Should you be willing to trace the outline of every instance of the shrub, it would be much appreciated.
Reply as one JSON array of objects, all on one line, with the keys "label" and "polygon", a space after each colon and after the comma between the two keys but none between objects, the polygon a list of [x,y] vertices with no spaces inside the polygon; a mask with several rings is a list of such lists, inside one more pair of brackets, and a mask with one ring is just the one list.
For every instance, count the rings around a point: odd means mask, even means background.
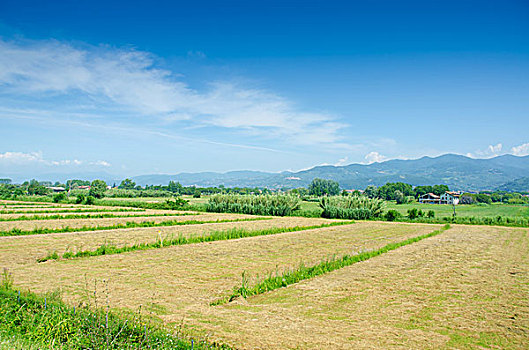
[{"label": "shrub", "polygon": [[402,216],[397,210],[391,209],[392,210],[387,210],[389,211],[385,213],[384,217],[386,221],[394,221],[398,219]]},{"label": "shrub", "polygon": [[410,220],[414,220],[415,219],[419,216],[417,208],[407,209],[407,215]]},{"label": "shrub", "polygon": [[85,203],[88,205],[93,205],[95,202],[95,197],[89,195],[89,196],[86,197]]},{"label": "shrub", "polygon": [[331,218],[365,220],[382,216],[385,203],[383,200],[377,199],[373,199],[363,196],[341,197],[324,197],[320,199],[320,206],[323,210],[322,217]]},{"label": "shrub", "polygon": [[435,218],[435,212],[433,210],[429,210],[426,215],[428,218]]},{"label": "shrub", "polygon": [[66,200],[67,197],[65,193],[61,192],[62,193],[58,193],[53,196],[53,202],[58,203],[62,201]]},{"label": "shrub", "polygon": [[81,193],[77,195],[75,203],[78,204],[80,204],[84,202],[85,200],[85,195]]},{"label": "shrub", "polygon": [[200,198],[201,196],[201,191],[199,189],[195,189],[194,193],[193,194],[193,198]]},{"label": "shrub", "polygon": [[473,204],[474,202],[474,200],[471,196],[467,195],[462,195],[460,199],[459,204]]},{"label": "shrub", "polygon": [[301,201],[298,197],[287,195],[222,195],[218,194],[211,197],[206,206],[206,211],[211,212],[224,212],[239,213],[257,215],[267,215],[284,216],[292,214],[292,212],[299,209]]},{"label": "shrub", "polygon": [[179,197],[175,197],[173,200],[169,199],[165,202],[168,208],[174,210],[182,209],[187,203],[189,202]]}]

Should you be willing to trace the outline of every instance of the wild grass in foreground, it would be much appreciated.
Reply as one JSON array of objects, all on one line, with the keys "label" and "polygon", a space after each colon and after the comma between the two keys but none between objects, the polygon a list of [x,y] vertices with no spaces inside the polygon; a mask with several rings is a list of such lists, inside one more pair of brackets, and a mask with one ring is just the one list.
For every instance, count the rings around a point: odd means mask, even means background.
[{"label": "wild grass in foreground", "polygon": [[239,288],[235,288],[232,294],[224,298],[212,302],[211,305],[220,305],[231,301],[239,297],[247,298],[247,297],[260,294],[277,289],[308,279],[363,261],[399,248],[439,234],[450,228],[448,223],[444,227],[429,233],[404,240],[400,242],[390,243],[378,249],[362,252],[352,255],[345,255],[340,258],[334,258],[323,261],[313,266],[308,267],[302,264],[296,269],[272,276],[272,274],[250,287],[245,272],[242,276],[242,283]]},{"label": "wild grass in foreground", "polygon": [[105,213],[97,214],[77,214],[55,215],[49,215],[43,216],[35,215],[27,216],[25,215],[17,217],[0,217],[0,222],[7,221],[24,221],[47,220],[82,219],[114,218],[123,218],[146,217],[157,217],[180,216],[188,216],[197,215],[197,213],[183,212],[176,213],[151,214],[145,213],[139,214],[123,215],[117,214],[117,215]]},{"label": "wild grass in foreground", "polygon": [[129,317],[111,312],[107,309],[92,309],[85,307],[76,308],[68,306],[55,296],[41,296],[28,292],[16,292],[9,283],[3,280],[0,289],[0,340],[10,348],[24,348],[47,349],[210,349],[226,349],[227,347],[207,343],[203,341],[194,341],[184,335],[171,333],[166,329],[152,322],[143,320],[140,316]]},{"label": "wild grass in foreground", "polygon": [[86,250],[75,253],[70,252],[66,252],[60,257],[57,252],[51,253],[47,256],[38,260],[38,262],[44,262],[50,260],[68,259],[95,256],[117,254],[140,250],[154,249],[173,246],[200,243],[236,239],[277,234],[289,232],[293,232],[337,226],[353,224],[355,221],[342,221],[310,226],[281,227],[258,230],[247,230],[243,228],[237,228],[220,231],[214,231],[207,235],[196,236],[188,237],[180,236],[174,239],[165,240],[160,237],[158,241],[150,243],[144,243],[127,246],[118,247],[111,245],[102,245],[94,250]]},{"label": "wild grass in foreground", "polygon": [[136,222],[127,222],[122,224],[118,224],[106,226],[94,226],[72,227],[65,227],[56,229],[42,228],[38,228],[31,230],[21,230],[16,228],[8,231],[0,231],[0,236],[10,236],[33,235],[42,234],[59,233],[76,232],[95,231],[119,229],[133,228],[156,227],[191,225],[214,223],[234,222],[268,220],[272,218],[260,217],[255,218],[235,219],[223,219],[199,221],[200,220],[193,220],[183,221],[171,220],[159,222],[150,221]]}]

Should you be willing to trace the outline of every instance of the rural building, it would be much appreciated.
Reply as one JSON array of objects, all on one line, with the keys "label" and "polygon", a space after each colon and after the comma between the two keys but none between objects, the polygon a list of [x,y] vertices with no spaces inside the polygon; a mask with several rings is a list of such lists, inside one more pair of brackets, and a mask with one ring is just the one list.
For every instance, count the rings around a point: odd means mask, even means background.
[{"label": "rural building", "polygon": [[459,202],[460,193],[454,192],[447,191],[440,196],[438,196],[432,193],[427,193],[418,198],[420,203],[437,204],[446,204],[450,205],[455,204],[456,206]]},{"label": "rural building", "polygon": [[455,192],[448,192],[449,191],[446,192],[440,196],[440,204],[447,204],[451,205],[453,204],[457,205],[459,202],[459,197],[460,197],[459,193]]},{"label": "rural building", "polygon": [[61,192],[65,191],[65,188],[63,187],[55,187],[51,186],[46,188],[49,189],[53,191],[54,192]]},{"label": "rural building", "polygon": [[419,202],[422,203],[435,204],[439,204],[440,202],[440,197],[432,193],[428,193],[419,197]]}]

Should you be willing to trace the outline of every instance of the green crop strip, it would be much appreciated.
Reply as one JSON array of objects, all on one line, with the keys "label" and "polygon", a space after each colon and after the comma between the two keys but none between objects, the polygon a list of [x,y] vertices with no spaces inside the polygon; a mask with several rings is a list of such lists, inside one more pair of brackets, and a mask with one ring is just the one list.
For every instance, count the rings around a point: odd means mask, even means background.
[{"label": "green crop strip", "polygon": [[0,222],[11,221],[24,221],[47,220],[74,219],[88,219],[111,218],[124,218],[147,217],[157,217],[186,216],[201,215],[198,213],[190,213],[186,212],[178,213],[151,214],[114,215],[106,213],[98,214],[84,214],[56,215],[38,216],[38,215],[14,217],[10,218],[10,217],[4,218],[0,217]]},{"label": "green crop strip", "polygon": [[118,209],[92,209],[88,208],[86,209],[64,210],[31,210],[27,211],[5,210],[0,210],[0,214],[29,214],[50,213],[73,213],[96,212],[142,212],[146,210],[142,209],[130,209],[126,208]]},{"label": "green crop strip", "polygon": [[183,221],[171,220],[159,222],[148,221],[140,222],[129,222],[107,226],[85,226],[77,228],[67,227],[57,229],[39,228],[32,230],[27,230],[13,229],[9,231],[0,231],[0,236],[13,236],[30,235],[74,232],[97,231],[107,230],[133,228],[156,227],[172,226],[189,225],[193,225],[213,223],[238,222],[245,221],[270,220],[272,218],[251,218],[247,219],[231,219],[217,220],[203,221],[193,220]]},{"label": "green crop strip", "polygon": [[394,243],[389,243],[381,248],[352,255],[345,255],[340,258],[334,258],[323,261],[313,266],[307,267],[302,264],[296,269],[279,274],[275,276],[270,275],[253,286],[249,287],[245,272],[243,273],[242,280],[242,284],[239,288],[235,288],[233,293],[225,298],[219,299],[211,303],[211,306],[225,304],[239,297],[245,298],[281,288],[308,279],[331,272],[338,269],[369,259],[399,248],[439,234],[450,228],[450,224],[446,224],[445,226],[430,233],[407,239],[403,241]]},{"label": "green crop strip", "polygon": [[269,235],[292,232],[353,224],[353,221],[342,221],[310,226],[281,227],[258,230],[248,230],[241,228],[235,228],[227,230],[214,231],[206,235],[188,237],[180,236],[174,239],[164,240],[160,238],[157,242],[136,244],[135,245],[118,247],[111,245],[102,245],[94,250],[90,250],[80,251],[76,253],[66,252],[61,256],[54,252],[45,257],[37,260],[43,262],[50,260],[69,259],[96,256],[118,254],[128,252],[161,248],[165,247],[200,243],[244,238]]}]

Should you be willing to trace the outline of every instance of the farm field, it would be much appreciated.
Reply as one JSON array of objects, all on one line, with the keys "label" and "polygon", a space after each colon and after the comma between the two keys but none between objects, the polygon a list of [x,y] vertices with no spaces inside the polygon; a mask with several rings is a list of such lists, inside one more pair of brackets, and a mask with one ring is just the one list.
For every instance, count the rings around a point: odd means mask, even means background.
[{"label": "farm field", "polygon": [[[529,217],[529,205],[505,204],[474,205],[460,205],[456,206],[456,212],[457,216],[466,217],[495,217],[500,215],[506,217]],[[453,213],[453,208],[449,205],[426,204],[420,203],[400,204],[398,205],[394,202],[388,201],[386,204],[386,210],[395,209],[403,215],[406,215],[408,210],[414,208],[422,210],[426,212],[430,210],[434,211],[436,217],[451,217]],[[303,201],[301,207],[301,211],[316,211],[321,212],[318,202],[311,202]]]},{"label": "farm field", "polygon": [[[236,214],[202,213],[190,216],[174,211],[175,216],[130,217],[12,221],[0,222],[3,231],[15,228],[104,226],[131,221],[197,220],[221,222],[153,227],[141,227],[0,237],[0,268],[7,268],[14,278],[15,287],[42,293],[59,291],[66,302],[72,305],[88,304],[88,295],[99,295],[99,305],[108,305],[115,310],[141,311],[147,316],[161,321],[170,329],[183,327],[187,334],[243,349],[314,348],[502,348],[523,349],[529,347],[529,228],[455,225],[443,232],[358,263],[266,293],[213,306],[216,301],[230,295],[245,279],[250,286],[270,275],[279,275],[303,265],[311,266],[332,258],[377,250],[387,245],[428,234],[443,226],[430,224],[365,221],[329,227],[309,228],[341,221],[321,218],[287,217],[264,217]],[[138,243],[152,243],[177,237],[197,237],[234,229],[256,231],[276,228],[298,228],[293,232],[283,232],[244,238],[160,247],[113,254],[36,262],[48,254],[94,250],[102,245],[127,246]],[[143,210],[141,215],[173,213],[165,210]],[[13,202],[6,206],[23,213],[25,208],[20,208]],[[116,207],[98,207],[113,214]],[[21,214],[0,214],[1,218]]]}]

